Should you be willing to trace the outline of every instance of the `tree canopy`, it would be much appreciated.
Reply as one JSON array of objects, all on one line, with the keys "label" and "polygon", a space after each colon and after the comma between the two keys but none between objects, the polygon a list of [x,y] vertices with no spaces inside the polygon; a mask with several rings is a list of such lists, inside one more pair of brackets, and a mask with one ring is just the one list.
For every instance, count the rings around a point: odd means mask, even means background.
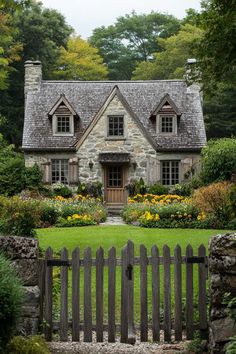
[{"label": "tree canopy", "polygon": [[69,39],[67,45],[67,49],[63,47],[60,48],[60,53],[58,59],[56,63],[56,69],[54,72],[54,76],[59,79],[74,80],[99,80],[106,79],[107,75],[107,67],[103,64],[103,60],[98,53],[98,49],[93,47],[87,42],[78,36],[74,36]]},{"label": "tree canopy", "polygon": [[202,30],[194,25],[186,24],[180,27],[180,31],[176,34],[168,38],[159,38],[158,41],[161,51],[154,53],[154,59],[148,62],[143,62],[139,63],[133,73],[132,79],[140,79],[144,80],[157,79],[183,79],[185,71],[185,65],[188,58],[196,57],[196,46],[197,42],[201,39],[202,34]]},{"label": "tree canopy", "polygon": [[109,78],[115,80],[130,79],[137,62],[150,60],[153,53],[159,51],[161,48],[156,38],[166,38],[178,32],[180,25],[180,21],[173,16],[152,12],[148,14],[137,15],[134,11],[130,15],[126,15],[118,18],[114,25],[106,27],[104,26],[94,29],[93,33],[89,40],[92,45],[98,48],[100,53],[108,67],[109,71]]}]

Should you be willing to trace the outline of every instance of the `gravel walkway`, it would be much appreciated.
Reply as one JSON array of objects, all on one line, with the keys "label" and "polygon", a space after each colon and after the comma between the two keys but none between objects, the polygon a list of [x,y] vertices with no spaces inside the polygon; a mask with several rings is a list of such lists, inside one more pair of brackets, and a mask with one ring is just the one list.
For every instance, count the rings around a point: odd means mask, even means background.
[{"label": "gravel walkway", "polygon": [[120,216],[108,216],[107,220],[106,221],[106,222],[99,224],[104,226],[109,225],[126,225],[126,224]]},{"label": "gravel walkway", "polygon": [[108,342],[100,343],[86,343],[64,342],[53,342],[49,344],[49,349],[52,354],[180,354],[184,349],[184,343],[172,344],[164,344],[160,345],[151,343],[138,343],[133,346],[132,345],[124,344],[118,342],[114,343],[106,343]]}]

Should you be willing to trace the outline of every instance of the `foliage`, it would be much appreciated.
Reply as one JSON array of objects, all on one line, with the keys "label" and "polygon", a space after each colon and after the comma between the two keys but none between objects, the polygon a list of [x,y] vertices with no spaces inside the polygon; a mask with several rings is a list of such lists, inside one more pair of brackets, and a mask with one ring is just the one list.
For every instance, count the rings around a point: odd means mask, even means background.
[{"label": "foliage", "polygon": [[147,187],[142,177],[138,180],[134,180],[136,179],[130,180],[130,183],[125,187],[128,191],[129,196],[133,196],[137,194],[142,194],[146,193],[147,189]]},{"label": "foliage", "polygon": [[19,319],[21,308],[23,293],[22,287],[19,280],[16,275],[14,270],[10,264],[10,262],[4,258],[5,257],[0,253],[0,351],[10,339],[14,333],[18,319]]},{"label": "foliage", "polygon": [[236,185],[234,184],[229,188],[228,197],[228,211],[230,215],[230,217],[236,218]]},{"label": "foliage", "polygon": [[60,48],[60,53],[56,65],[56,69],[54,72],[55,77],[59,79],[74,80],[101,80],[106,79],[107,75],[107,68],[103,63],[103,59],[98,53],[98,49],[91,46],[89,43],[78,36],[74,36],[69,39],[67,45],[67,49],[63,47]]},{"label": "foliage", "polygon": [[203,81],[206,87],[212,90],[212,87],[217,86],[218,82],[224,81],[229,82],[235,82],[236,72],[236,46],[235,39],[236,35],[235,20],[236,22],[235,0],[224,1],[218,0],[206,0],[202,2],[203,10],[201,24],[205,30],[203,39],[202,39],[199,51],[202,67]]},{"label": "foliage", "polygon": [[203,109],[207,135],[208,138],[214,138],[229,137],[236,136],[236,121],[235,117],[236,107],[236,103],[235,99],[236,93],[236,85],[222,82],[218,84],[218,88],[210,91],[211,92],[204,92],[204,102]]},{"label": "foliage", "polygon": [[21,336],[15,336],[10,342],[7,346],[6,350],[6,354],[50,354],[47,344],[44,339],[40,336],[25,337]]},{"label": "foliage", "polygon": [[196,190],[193,195],[193,203],[199,208],[208,214],[219,218],[225,220],[229,219],[228,206],[228,198],[229,192],[231,185],[227,182],[218,182],[205,187],[202,187]]},{"label": "foliage", "polygon": [[90,196],[94,198],[102,198],[103,196],[103,192],[102,187],[103,189],[103,185],[101,182],[97,181],[93,182],[83,183],[80,182],[78,185],[77,193],[80,195],[85,196]]},{"label": "foliage", "polygon": [[138,64],[133,73],[132,79],[150,80],[153,79],[182,79],[185,73],[186,68],[185,67],[188,58],[196,57],[196,46],[202,35],[202,30],[195,26],[188,24],[184,24],[181,28],[179,32],[167,38],[159,38],[158,41],[161,50],[160,50],[154,54],[154,60],[147,62],[143,61]]},{"label": "foliage", "polygon": [[189,200],[186,198],[182,196],[170,194],[155,195],[153,194],[148,193],[146,194],[138,194],[128,198],[128,202],[129,204],[136,203],[141,203],[155,205],[165,205],[173,203],[187,203]]},{"label": "foliage", "polygon": [[224,138],[226,139],[211,140],[208,144],[202,151],[202,171],[201,176],[204,183],[211,183],[215,181],[219,181],[230,180],[235,173],[236,175],[236,138]]},{"label": "foliage", "polygon": [[11,198],[0,197],[0,233],[7,235],[13,235],[20,236],[31,237],[35,235],[35,230],[34,230],[39,223],[40,213],[40,207],[39,201],[33,200],[23,200],[16,196]]},{"label": "foliage", "polygon": [[152,58],[152,53],[159,51],[160,47],[157,38],[166,38],[174,34],[178,31],[181,22],[172,16],[155,12],[151,12],[150,14],[144,14],[138,15],[133,11],[132,13],[118,18],[114,25],[106,27],[103,26],[94,30],[90,40],[91,44],[99,49],[99,51],[109,69],[109,79],[116,80],[126,80],[131,78],[132,71],[134,70],[136,62],[146,61]]},{"label": "foliage", "polygon": [[66,218],[59,217],[57,222],[56,225],[58,227],[70,227],[81,226],[94,225],[96,224],[95,220],[92,219],[91,215],[83,214],[84,215],[74,214],[71,216],[69,216]]},{"label": "foliage", "polygon": [[[13,38],[14,43],[18,43],[22,46],[21,55],[21,60],[12,62],[9,68],[10,72],[8,76],[8,89],[3,91],[0,96],[0,116],[5,116],[5,123],[2,125],[1,130],[8,142],[13,143],[17,146],[21,145],[24,113],[24,62],[27,60],[40,60],[43,65],[43,75],[45,79],[52,79],[56,61],[61,46],[66,46],[69,36],[72,32],[72,28],[67,25],[63,16],[55,10],[43,8],[42,2],[31,1],[22,10],[12,11],[11,28],[14,28]],[[13,48],[9,44],[8,48]]]},{"label": "foliage", "polygon": [[11,69],[10,64],[20,59],[20,53],[22,46],[13,38],[16,34],[16,30],[12,24],[12,19],[11,8],[5,1],[0,3],[0,34],[1,32],[0,41],[0,90],[6,89],[8,85],[8,76]]},{"label": "foliage", "polygon": [[72,193],[73,194],[71,189],[67,186],[62,183],[56,183],[52,185],[52,188],[54,196],[62,196],[64,198],[68,198],[72,197]]},{"label": "foliage", "polygon": [[15,152],[14,146],[7,144],[0,133],[0,194],[11,196],[21,192],[24,189],[36,189],[40,187],[42,179],[42,174],[37,164],[32,167],[25,167],[24,159],[22,154]]},{"label": "foliage", "polygon": [[154,184],[148,187],[148,193],[156,195],[160,195],[167,194],[168,192],[168,188],[160,183],[154,183]]},{"label": "foliage", "polygon": [[76,195],[72,198],[66,199],[60,196],[59,196],[54,199],[46,199],[40,202],[40,210],[41,216],[40,218],[41,222],[41,226],[45,226],[57,224],[67,226],[64,224],[68,223],[68,226],[75,226],[76,222],[79,221],[77,217],[72,218],[73,215],[78,215],[82,217],[82,220],[85,215],[90,217],[93,222],[98,223],[106,220],[107,214],[106,209],[98,198],[93,198],[89,196]]}]

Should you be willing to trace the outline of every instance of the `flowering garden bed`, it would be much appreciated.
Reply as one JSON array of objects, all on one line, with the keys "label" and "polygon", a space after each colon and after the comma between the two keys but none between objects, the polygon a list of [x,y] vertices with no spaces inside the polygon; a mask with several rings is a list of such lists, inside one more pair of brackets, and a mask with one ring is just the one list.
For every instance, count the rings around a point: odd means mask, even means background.
[{"label": "flowering garden bed", "polygon": [[220,224],[214,219],[206,214],[193,204],[191,198],[187,198],[179,195],[168,195],[138,194],[128,200],[128,205],[123,208],[122,215],[123,219],[128,223],[139,225],[144,227],[169,228],[210,228],[223,227],[224,225]]}]

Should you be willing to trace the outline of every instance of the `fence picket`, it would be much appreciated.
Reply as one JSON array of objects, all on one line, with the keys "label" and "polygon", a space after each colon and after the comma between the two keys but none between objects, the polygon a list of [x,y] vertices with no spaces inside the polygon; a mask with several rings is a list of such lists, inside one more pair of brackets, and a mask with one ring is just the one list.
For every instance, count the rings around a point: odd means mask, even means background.
[{"label": "fence picket", "polygon": [[[193,264],[191,263],[186,263],[186,336],[187,340],[189,340],[193,339],[193,334],[194,330],[193,325]],[[192,245],[188,245],[186,249],[186,257],[192,257],[193,255],[193,250],[191,246]]]},{"label": "fence picket", "polygon": [[115,335],[116,331],[115,320],[115,304],[116,282],[116,250],[113,246],[109,251],[108,256],[108,341],[111,342],[115,342]]},{"label": "fence picket", "polygon": [[151,250],[152,256],[152,319],[153,341],[160,341],[160,280],[159,259],[159,252],[158,247],[154,245]]},{"label": "fence picket", "polygon": [[123,249],[122,247],[121,256],[121,342],[123,343],[127,343],[128,339],[128,296],[127,298],[128,290],[128,280],[126,272],[128,263],[127,256],[127,249],[126,245]]},{"label": "fence picket", "polygon": [[127,243],[127,262],[128,264],[126,272],[126,276],[128,279],[128,293],[127,291],[128,297],[128,342],[129,344],[133,344],[135,343],[134,324],[134,244],[130,239]]},{"label": "fence picket", "polygon": [[[61,285],[61,300],[60,319],[60,340],[63,341],[68,341],[68,267],[66,266],[62,266],[61,269],[60,273]],[[68,252],[66,248],[61,249],[61,260],[63,261],[67,261],[68,259]]]},{"label": "fence picket", "polygon": [[179,245],[178,244],[175,248],[174,253],[175,260],[174,267],[174,274],[175,294],[175,322],[174,326],[175,330],[175,340],[177,341],[181,341],[182,339],[182,277],[181,266],[182,262],[181,253],[181,249]]},{"label": "fence picket", "polygon": [[91,248],[86,248],[84,251],[84,341],[87,342],[92,342],[92,313],[91,292]]},{"label": "fence picket", "polygon": [[168,342],[172,341],[171,340],[171,287],[170,266],[170,248],[166,245],[164,245],[163,250],[163,258],[164,256],[163,264],[164,272],[163,270],[164,278],[164,340]]},{"label": "fence picket", "polygon": [[[207,271],[206,264],[204,263],[199,263],[198,268],[198,273],[199,295],[198,299],[199,307],[199,326],[201,337],[206,340],[208,324],[207,321],[207,300],[206,289]],[[198,256],[201,257],[206,257],[206,248],[202,244],[198,249]]]},{"label": "fence picket", "polygon": [[96,258],[96,336],[97,342],[103,342],[103,301],[104,271],[104,252],[102,248],[97,249]]},{"label": "fence picket", "polygon": [[79,248],[75,248],[72,254],[72,341],[80,341],[80,252]]},{"label": "fence picket", "polygon": [[[45,337],[46,341],[51,341],[52,339],[52,319],[53,299],[52,293],[53,285],[53,268],[50,266],[46,266],[45,277],[45,319],[46,325],[44,330],[45,332]],[[53,251],[50,247],[46,250],[45,255],[45,261],[46,261],[53,258]]]},{"label": "fence picket", "polygon": [[148,340],[148,315],[147,294],[147,250],[145,246],[141,244],[140,249],[140,303],[141,307],[140,320],[140,329],[141,341],[143,342],[147,342]]}]

